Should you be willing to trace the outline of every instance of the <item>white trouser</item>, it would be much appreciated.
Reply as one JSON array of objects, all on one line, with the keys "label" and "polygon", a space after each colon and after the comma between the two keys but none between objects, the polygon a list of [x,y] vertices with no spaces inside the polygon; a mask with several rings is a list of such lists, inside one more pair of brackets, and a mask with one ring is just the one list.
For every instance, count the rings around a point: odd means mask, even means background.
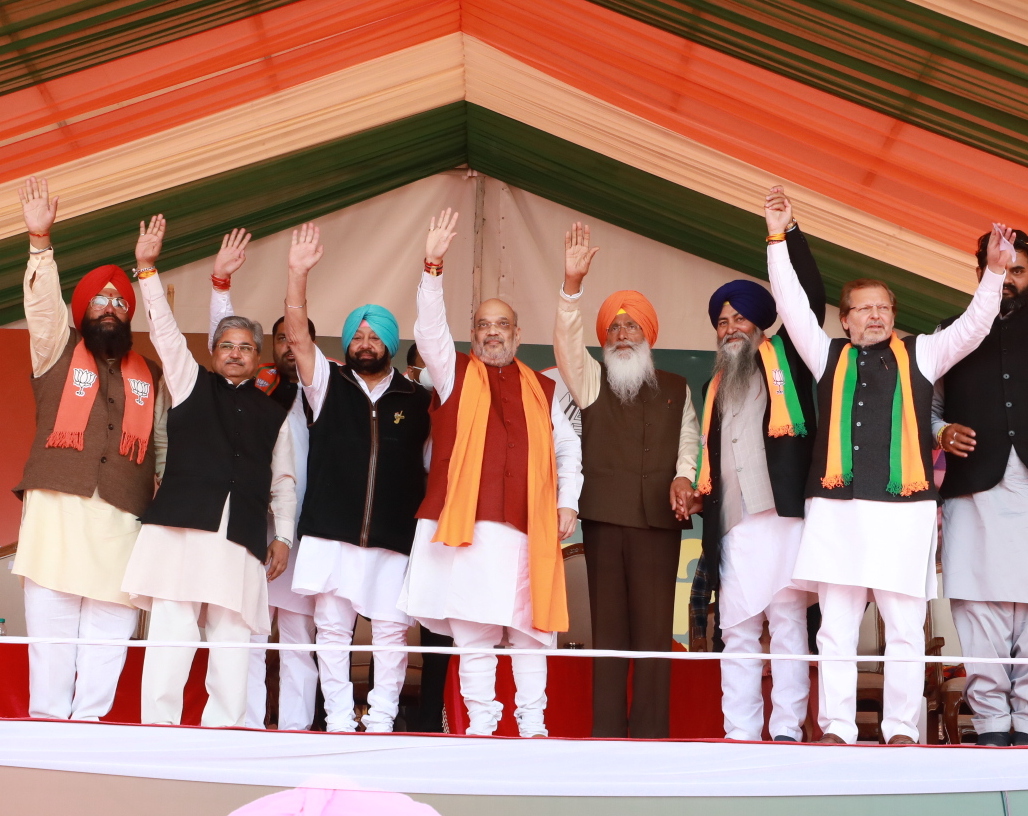
[{"label": "white trouser", "polygon": [[[374,673],[374,686],[368,693],[369,712],[361,719],[367,732],[391,732],[406,674],[407,652],[375,651],[373,655]],[[354,714],[353,686],[350,677],[350,652],[325,650],[319,652],[318,659],[322,690],[325,700],[327,731],[355,731],[357,725]],[[317,628],[317,644],[351,645],[357,614],[350,601],[331,593],[322,593],[315,596],[314,622]],[[407,623],[383,620],[371,620],[372,645],[406,646]]]},{"label": "white trouser", "polygon": [[[966,662],[965,666],[967,673],[966,697],[974,714],[973,723],[977,733],[1008,732],[1011,727],[1020,732],[1028,732],[1028,665],[981,664]],[[951,599],[951,609],[964,656],[1006,658],[1028,656],[1028,603],[991,602]]]},{"label": "white trouser", "polygon": [[[29,716],[56,719],[97,720],[108,713],[112,707],[119,679],[125,662],[127,647],[29,644],[30,697]],[[45,588],[25,577],[24,597],[27,634],[31,637],[47,637],[107,639],[130,639],[134,632],[138,616],[136,609],[111,602],[100,601]]]},{"label": "white trouser", "polygon": [[[924,645],[925,599],[874,588],[874,599],[884,622],[886,643],[885,656],[911,656],[910,662],[885,662],[884,670],[882,734],[886,741],[897,735],[905,735],[917,741],[920,737],[917,726],[925,680]],[[817,639],[820,655],[856,655],[860,624],[866,608],[868,589],[860,587],[823,583],[818,586],[822,620]],[[857,666],[854,662],[823,661],[819,665],[819,725],[824,733],[833,733],[849,744],[857,740],[856,711]]]},{"label": "white trouser", "polygon": [[[279,685],[278,730],[309,730],[314,717],[318,669],[312,652],[279,650]],[[247,693],[246,727],[264,729],[267,703],[266,674],[266,651],[253,649],[250,653]],[[306,644],[315,642],[315,627],[313,617],[285,609],[270,607],[270,614],[273,620],[277,614],[280,643]],[[269,636],[253,634],[249,639],[254,643],[267,643]]]},{"label": "white trouser", "polygon": [[[498,660],[495,654],[460,655],[459,673],[462,695],[469,714],[468,735],[492,735],[502,715],[503,705],[495,699],[496,668]],[[512,669],[515,682],[515,716],[521,737],[547,736],[544,718],[546,703],[547,664],[545,655],[511,655]],[[470,648],[495,648],[501,643],[505,630],[504,626],[456,620],[450,620],[455,646]],[[516,649],[540,649],[544,646],[536,639],[514,628],[506,628],[509,645]]]},{"label": "white trouser", "polygon": [[[141,721],[145,724],[181,724],[183,693],[195,652],[193,648],[148,647],[145,655],[141,687]],[[209,697],[201,718],[201,725],[208,727],[241,727],[245,725],[248,651],[243,648],[213,648],[209,650],[206,687]],[[150,640],[199,641],[198,620],[202,606],[200,602],[176,601],[153,598],[148,635]],[[248,643],[252,632],[239,613],[208,603],[205,633],[208,643]]]},{"label": "white trouser", "polygon": [[[786,588],[776,593],[766,611],[722,631],[726,652],[759,653],[763,622],[766,616],[771,637],[770,652],[777,654],[808,654],[806,609],[808,600],[807,592]],[[723,660],[721,664],[722,688],[722,704],[726,739],[759,741],[763,730],[764,710],[762,691],[762,660]],[[773,660],[771,664],[773,682],[771,698],[772,712],[769,723],[771,736],[786,736],[801,740],[809,690],[809,664],[805,662]]]}]

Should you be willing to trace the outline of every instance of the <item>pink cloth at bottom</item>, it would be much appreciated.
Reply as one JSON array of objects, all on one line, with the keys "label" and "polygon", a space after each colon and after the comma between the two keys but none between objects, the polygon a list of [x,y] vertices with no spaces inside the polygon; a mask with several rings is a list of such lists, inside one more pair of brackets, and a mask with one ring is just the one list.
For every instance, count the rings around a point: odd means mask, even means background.
[{"label": "pink cloth at bottom", "polygon": [[392,792],[364,791],[351,791],[311,788],[298,788],[265,796],[232,812],[230,816],[439,816],[437,811],[428,805],[416,802],[406,795]]}]

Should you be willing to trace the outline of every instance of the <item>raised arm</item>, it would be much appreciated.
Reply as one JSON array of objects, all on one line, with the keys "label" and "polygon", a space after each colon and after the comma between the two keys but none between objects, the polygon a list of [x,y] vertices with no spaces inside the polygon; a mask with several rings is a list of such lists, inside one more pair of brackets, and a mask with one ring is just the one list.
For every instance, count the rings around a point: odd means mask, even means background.
[{"label": "raised arm", "polygon": [[252,236],[243,229],[233,229],[231,233],[224,236],[220,251],[216,257],[211,278],[212,284],[209,318],[208,350],[212,350],[214,334],[221,320],[235,314],[230,295],[232,276],[245,263],[245,249]]},{"label": "raised arm", "polygon": [[826,309],[826,295],[823,279],[805,236],[796,223],[792,220],[792,226],[786,228],[786,243],[789,253],[789,257],[799,281],[808,299],[810,310],[818,320],[818,324],[823,327]]},{"label": "raised arm", "polygon": [[56,217],[59,196],[49,197],[47,180],[30,177],[18,191],[30,247],[23,287],[25,316],[29,333],[33,375],[39,377],[52,367],[63,352],[69,339],[68,309],[62,297],[59,277],[51,241],[51,229]]},{"label": "raised arm", "polygon": [[988,334],[999,312],[1006,267],[1012,260],[1009,251],[1000,248],[1004,238],[1009,244],[1014,232],[1002,224],[994,224],[987,251],[987,268],[984,272],[970,304],[960,317],[944,329],[932,334],[917,337],[917,359],[919,368],[926,378],[933,382],[944,375],[949,369],[977,347]]},{"label": "raised arm", "polygon": [[161,360],[164,377],[172,401],[171,408],[181,404],[190,394],[198,376],[199,366],[189,351],[185,338],[178,327],[166,298],[164,290],[155,266],[162,246],[166,225],[163,215],[152,216],[148,227],[144,222],[140,222],[140,231],[135,253],[140,288],[150,329],[151,341]]},{"label": "raised arm", "polygon": [[590,227],[576,221],[565,237],[565,271],[559,299],[554,332],[554,352],[558,369],[565,384],[579,408],[586,408],[598,398],[601,382],[601,366],[589,353],[584,338],[584,328],[579,306],[584,278],[588,273],[592,260],[600,248],[590,246]]},{"label": "raised arm", "polygon": [[309,334],[307,304],[307,280],[309,271],[320,261],[324,253],[324,248],[320,241],[320,230],[314,223],[306,223],[299,229],[293,231],[288,260],[287,287],[284,318],[284,327],[297,364],[297,370],[301,384],[311,385],[314,379],[316,358],[315,345]]},{"label": "raised arm", "polygon": [[418,312],[414,327],[415,342],[433,381],[440,401],[445,401],[452,393],[456,368],[456,352],[453,338],[448,326],[443,295],[443,259],[456,232],[458,213],[448,209],[431,219],[426,243],[425,268],[417,293]]},{"label": "raised arm", "polygon": [[816,379],[820,379],[826,365],[830,339],[821,327],[823,313],[820,320],[812,310],[807,294],[790,260],[789,249],[784,239],[787,227],[792,219],[791,205],[780,187],[772,187],[765,199],[765,214],[769,236],[783,236],[776,241],[769,242],[767,249],[769,276],[778,312],[798,352]]}]

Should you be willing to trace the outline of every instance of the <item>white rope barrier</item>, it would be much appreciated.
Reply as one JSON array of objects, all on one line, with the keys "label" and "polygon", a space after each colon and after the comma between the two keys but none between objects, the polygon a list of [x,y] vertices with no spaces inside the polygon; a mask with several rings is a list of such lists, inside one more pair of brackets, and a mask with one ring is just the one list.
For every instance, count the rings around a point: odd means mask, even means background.
[{"label": "white rope barrier", "polygon": [[460,655],[464,654],[537,655],[577,657],[689,660],[786,660],[812,662],[859,662],[872,663],[895,662],[916,662],[953,664],[962,663],[1028,665],[1028,658],[1000,658],[957,656],[920,656],[866,655],[835,656],[756,653],[642,651],[567,648],[545,649],[484,648],[318,644],[238,642],[172,641],[0,636],[0,644],[31,644],[182,648],[233,648],[287,651],[328,651],[361,653],[377,651]]}]

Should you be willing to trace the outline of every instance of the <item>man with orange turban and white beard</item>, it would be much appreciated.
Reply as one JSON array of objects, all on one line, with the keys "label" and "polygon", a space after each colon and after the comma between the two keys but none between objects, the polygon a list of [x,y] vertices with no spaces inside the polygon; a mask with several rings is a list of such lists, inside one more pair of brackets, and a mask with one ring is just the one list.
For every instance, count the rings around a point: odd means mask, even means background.
[{"label": "man with orange turban and white beard", "polygon": [[[23,578],[27,632],[30,637],[128,639],[136,628],[137,612],[120,586],[140,525],[139,519],[153,497],[156,471],[163,461],[166,396],[160,366],[132,351],[131,318],[137,301],[127,274],[115,265],[102,266],[89,272],[75,288],[71,306],[74,325],[70,325],[49,235],[57,213],[58,197],[50,198],[46,180],[31,178],[18,190],[30,244],[24,287],[24,305],[30,340],[37,429],[17,494],[25,500],[14,571]],[[30,717],[95,720],[109,713],[126,655],[126,647],[30,644]],[[157,259],[142,234],[136,246],[137,266],[149,266]]]},{"label": "man with orange turban and white beard", "polygon": [[[559,373],[582,412],[584,484],[580,504],[590,596],[594,649],[669,651],[672,647],[674,602],[682,529],[692,527],[687,515],[700,509],[692,486],[700,433],[686,378],[654,368],[651,350],[657,341],[658,319],[652,304],[638,291],[616,291],[599,308],[595,329],[605,359],[601,365],[587,351],[579,305],[583,281],[598,247],[590,247],[590,228],[577,222],[566,236],[565,275],[555,325],[554,348]],[[641,660],[634,663],[631,712],[627,704],[628,660],[607,658],[595,661],[593,677],[593,737],[666,738],[669,730],[670,660]]]},{"label": "man with orange turban and white beard", "polygon": [[[418,317],[414,327],[415,340],[436,389],[432,404],[432,455],[426,494],[417,514],[419,522],[398,607],[435,633],[452,636],[457,647],[493,649],[504,639],[515,649],[554,648],[557,631],[567,631],[568,615],[560,541],[569,537],[577,527],[577,502],[581,483],[581,443],[554,395],[554,382],[515,359],[521,333],[512,307],[499,299],[486,300],[476,309],[471,332],[471,355],[457,352],[448,326],[443,295],[442,261],[455,233],[458,214],[448,209],[432,219],[426,243],[425,269],[417,293]],[[459,671],[461,690],[469,715],[468,735],[489,735],[495,732],[503,707],[495,698],[496,654],[462,654]],[[545,655],[512,654],[517,724],[521,737],[546,737],[545,719],[547,666]]]}]

